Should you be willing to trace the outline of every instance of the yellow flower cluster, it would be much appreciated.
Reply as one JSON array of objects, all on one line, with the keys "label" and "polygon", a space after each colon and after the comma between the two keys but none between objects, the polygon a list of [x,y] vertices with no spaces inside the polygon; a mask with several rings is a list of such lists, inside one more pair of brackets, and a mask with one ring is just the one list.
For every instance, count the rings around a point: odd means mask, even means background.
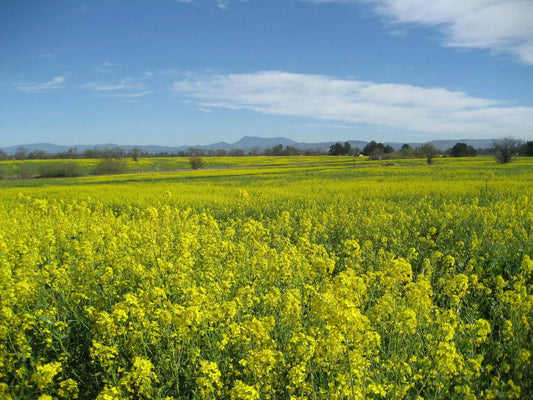
[{"label": "yellow flower cluster", "polygon": [[[240,172],[220,182],[179,182],[162,175],[161,181],[112,184],[7,189],[0,197],[0,399],[280,399],[333,399],[528,398],[533,392],[533,259],[533,190],[530,186],[533,173],[518,166],[494,166],[495,173],[516,174],[506,190],[487,192],[485,180],[474,178],[485,165],[483,161],[443,162],[434,166],[349,168],[341,166],[299,168],[294,176],[280,167],[274,180],[259,182]],[[469,179],[457,183],[463,168]],[[517,168],[502,172],[495,168]]]}]

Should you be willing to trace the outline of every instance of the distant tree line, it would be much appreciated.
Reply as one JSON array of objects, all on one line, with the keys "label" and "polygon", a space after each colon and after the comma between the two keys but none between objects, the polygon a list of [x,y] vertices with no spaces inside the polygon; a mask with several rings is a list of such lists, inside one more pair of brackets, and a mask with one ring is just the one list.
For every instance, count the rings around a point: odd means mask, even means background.
[{"label": "distant tree line", "polygon": [[404,144],[397,152],[392,146],[377,142],[373,140],[366,145],[361,151],[359,148],[352,148],[349,142],[338,142],[330,146],[328,155],[345,156],[367,156],[372,160],[377,160],[397,158],[426,158],[428,163],[431,164],[436,156],[457,157],[474,157],[477,155],[493,155],[498,163],[506,163],[512,160],[513,156],[533,156],[533,141],[522,142],[522,141],[509,137],[494,142],[492,147],[484,149],[475,149],[474,147],[463,142],[459,142],[445,151],[440,151],[432,143],[426,143],[417,148],[413,148],[408,144]]},{"label": "distant tree line", "polygon": [[[147,152],[137,147],[126,150],[119,147],[99,149],[95,148],[79,151],[74,147],[62,152],[50,153],[41,150],[29,151],[23,147],[19,147],[13,155],[9,155],[4,151],[0,150],[0,161],[11,160],[67,159],[117,159],[130,158],[136,161],[141,158],[160,157],[196,157],[231,156],[231,157],[264,155],[269,156],[321,155],[350,156],[367,156],[371,159],[378,160],[394,158],[421,158],[430,155],[431,159],[438,155],[454,157],[472,157],[478,155],[494,155],[498,160],[498,154],[505,163],[507,158],[517,155],[524,156],[533,156],[533,141],[524,142],[510,138],[506,138],[496,142],[491,148],[483,149],[474,149],[471,145],[461,142],[456,143],[453,147],[441,152],[425,144],[415,149],[408,144],[403,145],[397,151],[391,146],[372,140],[362,149],[353,146],[348,142],[337,142],[331,145],[328,151],[317,149],[299,149],[292,146],[286,146],[279,144],[271,148],[262,149],[255,147],[247,151],[240,149],[202,149],[192,147],[185,151],[171,152]],[[505,148],[500,148],[503,143]]]},{"label": "distant tree line", "polygon": [[71,148],[67,151],[53,153],[49,153],[42,150],[30,151],[23,147],[19,147],[13,155],[9,155],[4,151],[0,150],[0,161],[11,160],[30,160],[53,159],[117,159],[130,158],[136,161],[141,158],[170,157],[212,157],[216,156],[220,157],[229,156],[233,157],[246,156],[257,156],[261,155],[274,156],[315,155],[324,155],[328,152],[315,149],[307,149],[303,150],[290,146],[284,146],[280,144],[270,148],[266,148],[262,150],[258,147],[251,148],[248,152],[241,149],[202,149],[192,147],[185,151],[171,152],[146,152],[139,148],[134,148],[127,150],[119,147],[99,149],[100,148],[87,149],[80,152],[75,148]]}]

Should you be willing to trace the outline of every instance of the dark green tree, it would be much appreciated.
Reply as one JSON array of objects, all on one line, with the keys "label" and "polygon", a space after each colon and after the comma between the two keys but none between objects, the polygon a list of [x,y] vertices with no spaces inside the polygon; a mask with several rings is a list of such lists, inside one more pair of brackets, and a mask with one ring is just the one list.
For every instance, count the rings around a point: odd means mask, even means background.
[{"label": "dark green tree", "polygon": [[345,142],[344,145],[344,155],[351,155],[353,150],[351,144],[349,142]]},{"label": "dark green tree", "polygon": [[330,155],[336,155],[334,156],[344,155],[345,153],[345,149],[344,145],[339,142],[336,143],[330,146],[330,149],[328,153]]},{"label": "dark green tree", "polygon": [[381,160],[383,155],[385,151],[385,146],[381,143],[377,143],[377,142],[373,140],[365,146],[362,152],[364,155],[369,156],[373,159],[377,159]]},{"label": "dark green tree", "polygon": [[533,156],[533,141],[528,141],[522,145],[521,153],[526,156]]},{"label": "dark green tree", "polygon": [[477,151],[472,146],[462,142],[457,142],[450,150],[450,155],[453,157],[472,157],[477,155]]},{"label": "dark green tree", "polygon": [[377,142],[373,140],[367,144],[363,149],[362,153],[366,156],[370,156],[374,151],[377,148],[378,144]]},{"label": "dark green tree", "polygon": [[451,148],[451,152],[450,153],[452,157],[464,157],[468,156],[468,148],[467,144],[462,142],[458,142]]},{"label": "dark green tree", "polygon": [[275,156],[282,156],[283,154],[283,146],[282,144],[278,144],[272,148],[272,155]]},{"label": "dark green tree", "polygon": [[299,153],[298,149],[297,149],[294,147],[290,146],[286,146],[284,150],[283,151],[283,155],[287,156],[291,156],[298,155]]}]

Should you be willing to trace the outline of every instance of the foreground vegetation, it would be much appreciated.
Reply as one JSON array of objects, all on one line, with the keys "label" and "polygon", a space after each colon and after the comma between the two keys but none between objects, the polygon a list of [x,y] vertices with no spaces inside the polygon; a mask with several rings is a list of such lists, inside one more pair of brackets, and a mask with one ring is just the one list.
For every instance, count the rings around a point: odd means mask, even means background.
[{"label": "foreground vegetation", "polygon": [[328,164],[286,165],[94,177],[0,181],[0,398],[161,399],[274,399],[447,398],[468,399],[531,398],[533,392],[532,337],[533,305],[533,161],[522,158],[511,164],[498,165],[491,159],[440,159],[431,167],[422,160],[395,162],[343,162],[338,159]]}]

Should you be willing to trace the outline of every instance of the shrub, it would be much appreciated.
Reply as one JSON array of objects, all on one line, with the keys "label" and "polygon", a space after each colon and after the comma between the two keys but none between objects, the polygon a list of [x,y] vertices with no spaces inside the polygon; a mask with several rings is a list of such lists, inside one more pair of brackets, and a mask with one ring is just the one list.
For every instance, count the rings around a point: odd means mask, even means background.
[{"label": "shrub", "polygon": [[33,169],[30,164],[25,163],[21,164],[17,167],[16,175],[20,178],[24,178],[23,179],[32,177],[35,173]]},{"label": "shrub", "polygon": [[97,165],[93,171],[93,175],[116,174],[120,174],[128,172],[127,163],[125,160],[115,159],[104,159]]},{"label": "shrub", "polygon": [[78,163],[72,162],[62,162],[60,163],[54,162],[52,163],[44,163],[39,166],[39,176],[45,178],[68,177],[75,177],[83,175],[82,170]]},{"label": "shrub", "polygon": [[198,169],[203,167],[204,165],[203,159],[200,157],[191,157],[189,160],[190,165],[192,169]]}]

